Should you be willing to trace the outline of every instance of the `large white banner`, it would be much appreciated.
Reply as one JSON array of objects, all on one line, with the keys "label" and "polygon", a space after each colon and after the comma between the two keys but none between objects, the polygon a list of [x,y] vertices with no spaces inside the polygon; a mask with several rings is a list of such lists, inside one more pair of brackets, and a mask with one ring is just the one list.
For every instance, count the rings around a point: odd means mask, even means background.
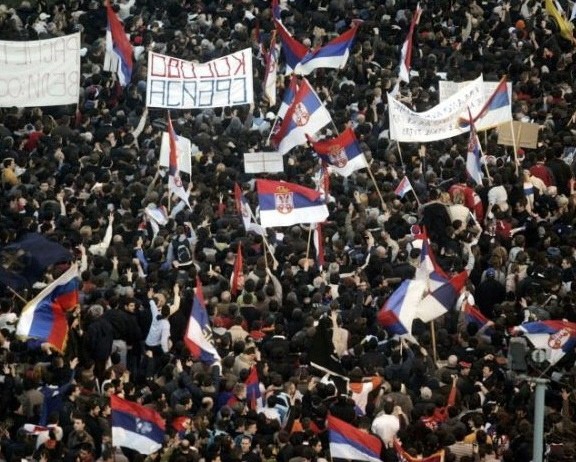
[{"label": "large white banner", "polygon": [[[469,108],[473,118],[479,114],[491,93],[486,94],[485,86],[481,76],[465,85],[450,96],[431,109],[421,113],[416,113],[392,97],[388,97],[390,124],[390,138],[402,142],[427,142],[445,139],[469,132],[469,126],[461,126],[460,121],[469,119],[468,112]],[[511,120],[511,106],[510,105],[489,111],[475,123],[475,128],[479,131],[488,129]]]},{"label": "large white banner", "polygon": [[77,104],[79,99],[80,77],[80,32],[69,35],[50,39],[34,41],[0,41],[0,107],[14,107],[49,106],[71,104]]},{"label": "large white banner", "polygon": [[222,107],[249,104],[253,101],[252,50],[248,48],[229,55],[204,63],[191,62],[149,51],[148,62],[147,91],[147,106],[160,108],[179,109]]},{"label": "large white banner", "polygon": [[262,172],[275,173],[284,171],[283,157],[279,152],[275,151],[273,152],[248,152],[244,153],[244,169],[245,173],[260,173]]}]

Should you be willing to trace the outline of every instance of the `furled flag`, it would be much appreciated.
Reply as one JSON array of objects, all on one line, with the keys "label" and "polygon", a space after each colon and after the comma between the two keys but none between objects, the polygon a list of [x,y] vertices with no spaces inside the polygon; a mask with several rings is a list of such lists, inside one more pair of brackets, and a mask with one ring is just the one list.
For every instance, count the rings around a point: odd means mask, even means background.
[{"label": "furled flag", "polygon": [[412,456],[406,451],[402,447],[402,446],[396,438],[393,443],[396,452],[398,456],[400,462],[444,462],[444,450],[441,450],[433,454],[426,457],[422,457],[420,456],[416,457]]},{"label": "furled flag", "polygon": [[575,40],[573,34],[574,25],[566,19],[562,7],[558,8],[558,3],[553,0],[545,0],[545,7],[546,11],[553,19],[556,23],[560,31],[561,36],[565,39],[573,43]]},{"label": "furled flag", "polygon": [[396,196],[403,198],[409,191],[413,191],[413,188],[407,176],[404,176],[396,188],[394,192]]},{"label": "furled flag", "polygon": [[158,412],[134,402],[125,400],[113,394],[110,400],[111,409],[112,431],[112,442],[115,447],[126,447],[145,455],[149,455],[160,450],[164,441],[165,427],[165,422]]},{"label": "furled flag", "polygon": [[231,276],[230,293],[234,296],[239,293],[243,289],[245,280],[244,273],[244,267],[242,249],[242,244],[243,243],[239,242],[232,275]]},{"label": "furled flag", "polygon": [[50,344],[60,352],[64,351],[68,332],[68,324],[66,312],[75,308],[78,303],[79,290],[78,267],[74,263],[66,272],[46,287],[23,308],[16,330],[16,336],[23,338],[34,338]]},{"label": "furled flag", "polygon": [[576,346],[576,323],[558,320],[550,320],[546,321],[540,321],[525,323],[513,329],[517,332],[522,332],[528,338],[535,348],[546,350],[547,359],[551,364],[555,364],[567,353],[574,350]]},{"label": "furled flag", "polygon": [[466,127],[471,123],[469,122],[476,123],[490,112],[496,111],[501,116],[496,119],[501,123],[506,120],[512,120],[512,115],[511,106],[506,76],[504,76],[499,82],[482,107],[475,117],[471,117],[469,112],[468,119],[460,118],[458,123],[462,127]]},{"label": "furled flag", "polygon": [[270,43],[268,52],[265,55],[265,74],[263,83],[264,93],[268,100],[270,106],[274,106],[276,103],[276,86],[278,62],[278,49],[276,43],[276,31],[274,30],[271,35]]},{"label": "furled flag", "polygon": [[323,236],[323,223],[312,223],[313,233],[313,241],[316,251],[316,259],[318,266],[321,271],[325,263],[325,258]]},{"label": "furled flag", "polygon": [[205,305],[200,279],[196,277],[196,290],[194,298],[190,317],[184,338],[184,343],[189,350],[193,358],[198,359],[205,364],[211,365],[220,361],[220,355],[211,341],[212,331]]},{"label": "furled flag", "polygon": [[278,118],[283,119],[293,102],[299,87],[299,81],[297,76],[293,74],[290,79],[289,86],[285,89],[282,101],[280,107],[278,111]]},{"label": "furled flag", "polygon": [[259,179],[256,182],[260,207],[260,221],[263,228],[289,226],[305,223],[316,223],[325,221],[329,214],[328,209],[321,195],[318,191],[292,183]]},{"label": "furled flag", "polygon": [[112,8],[109,0],[106,3],[107,18],[108,22],[106,37],[106,53],[112,55],[117,59],[111,59],[112,63],[117,61],[118,65],[116,71],[120,85],[126,86],[130,83],[133,67],[133,48],[124,30],[124,28],[118,17]]},{"label": "furled flag", "polygon": [[273,19],[280,21],[281,19],[281,9],[279,4],[279,0],[272,0],[271,6]]},{"label": "furled flag", "polygon": [[279,153],[283,155],[290,151],[294,147],[300,145],[305,144],[307,140],[306,135],[313,135],[326,125],[332,122],[330,114],[312,87],[306,79],[303,79],[300,85],[293,101],[280,125],[278,132],[273,135],[271,139],[276,146]]},{"label": "furled flag", "polygon": [[415,273],[415,279],[424,281],[429,291],[433,291],[449,281],[449,278],[437,262],[429,240],[425,231],[423,233],[415,237],[422,240],[421,246],[420,261]]},{"label": "furled flag", "polygon": [[415,308],[425,295],[427,288],[426,283],[421,280],[404,280],[401,284],[390,296],[378,313],[377,318],[379,324],[387,330],[390,335],[402,335],[411,333],[412,323],[415,316]]},{"label": "furled flag", "polygon": [[410,79],[410,73],[413,44],[413,36],[416,25],[418,25],[422,11],[419,2],[413,15],[408,33],[401,50],[400,66],[399,71],[399,80],[409,83]]},{"label": "furled flag", "polygon": [[276,19],[274,19],[279,38],[282,46],[281,46],[286,66],[286,73],[292,73],[309,51],[308,47],[307,47],[293,37],[283,24]]},{"label": "furled flag", "polygon": [[461,291],[465,285],[469,275],[466,271],[462,271],[435,289],[426,294],[416,307],[415,313],[415,317],[420,319],[424,322],[429,322],[443,315],[453,309]]},{"label": "furled flag", "polygon": [[246,398],[250,409],[256,410],[259,405],[259,401],[261,401],[262,396],[260,388],[260,383],[258,375],[256,366],[254,364],[250,369],[249,373],[245,380],[246,389],[247,393]]},{"label": "furled flag", "polygon": [[[466,162],[466,170],[471,179],[477,184],[482,184],[482,177],[480,157],[480,145],[476,130],[473,121],[470,125],[468,148]],[[469,110],[469,120],[473,120]]]},{"label": "furled flag", "polygon": [[246,232],[252,231],[257,234],[262,235],[264,234],[263,228],[252,220],[253,216],[250,206],[243,193],[239,185],[235,182],[234,190],[236,210],[242,217],[243,222]]},{"label": "furled flag", "polygon": [[294,72],[300,75],[307,75],[316,69],[321,68],[329,68],[340,69],[344,68],[348,60],[355,38],[359,23],[355,21],[350,29],[331,40],[323,46],[314,50],[310,50],[295,67]]},{"label": "furled flag", "polygon": [[367,167],[366,159],[356,138],[353,129],[349,127],[340,135],[332,139],[315,142],[309,137],[308,138],[314,150],[320,157],[323,161],[332,166],[333,171],[345,177],[350,175],[355,171]]},{"label": "furled flag", "polygon": [[327,418],[327,426],[329,433],[329,440],[330,454],[332,459],[336,458],[354,461],[381,462],[382,441],[378,437],[357,428],[352,425],[329,414]]},{"label": "furled flag", "polygon": [[189,195],[182,183],[179,172],[178,151],[177,135],[175,133],[169,111],[167,114],[167,127],[169,135],[170,152],[169,161],[169,167],[168,171],[169,175],[168,184],[170,194],[174,194],[186,203],[190,208],[189,201]]}]

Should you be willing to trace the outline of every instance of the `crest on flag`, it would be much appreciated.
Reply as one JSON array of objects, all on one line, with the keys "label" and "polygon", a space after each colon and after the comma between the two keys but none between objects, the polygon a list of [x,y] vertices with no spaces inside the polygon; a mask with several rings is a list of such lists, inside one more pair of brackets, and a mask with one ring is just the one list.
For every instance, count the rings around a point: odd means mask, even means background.
[{"label": "crest on flag", "polygon": [[338,168],[344,168],[348,162],[348,158],[346,154],[345,150],[342,146],[338,145],[334,145],[334,146],[330,148],[328,155],[331,161],[331,164]]},{"label": "crest on flag", "polygon": [[148,422],[139,418],[136,418],[136,429],[138,433],[143,434],[147,434],[152,432],[152,425]]},{"label": "crest on flag", "polygon": [[274,194],[275,199],[276,209],[279,213],[285,214],[289,214],[294,208],[294,204],[293,193],[287,188],[279,187]]},{"label": "crest on flag", "polygon": [[566,343],[570,338],[570,333],[568,329],[564,328],[557,332],[550,335],[548,342],[549,347],[553,349],[561,349]]},{"label": "crest on flag", "polygon": [[310,114],[303,102],[299,102],[295,105],[295,109],[293,115],[293,119],[297,126],[303,126],[307,124],[310,118]]}]

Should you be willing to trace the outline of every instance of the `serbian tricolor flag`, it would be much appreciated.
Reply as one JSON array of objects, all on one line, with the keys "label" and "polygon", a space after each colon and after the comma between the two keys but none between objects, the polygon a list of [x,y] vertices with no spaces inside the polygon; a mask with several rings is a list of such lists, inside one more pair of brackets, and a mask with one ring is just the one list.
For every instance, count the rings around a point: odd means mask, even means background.
[{"label": "serbian tricolor flag", "polygon": [[169,138],[169,145],[170,149],[169,154],[168,185],[170,194],[174,194],[186,203],[190,208],[189,199],[189,195],[182,183],[179,171],[179,164],[178,147],[177,136],[174,130],[169,111],[167,114],[167,127]]},{"label": "serbian tricolor flag", "polygon": [[261,397],[260,384],[258,375],[257,370],[254,364],[250,369],[250,371],[245,381],[246,388],[247,394],[247,401],[249,405],[250,409],[254,410],[258,408]]},{"label": "serbian tricolor flag", "polygon": [[475,324],[480,329],[481,329],[488,324],[489,320],[477,307],[465,301],[463,304],[462,309],[465,318],[466,324]]},{"label": "serbian tricolor flag", "polygon": [[421,280],[425,282],[429,290],[433,291],[440,287],[444,284],[449,281],[449,278],[441,267],[437,262],[429,240],[425,231],[417,237],[422,240],[421,246],[420,261],[415,273],[415,279]]},{"label": "serbian tricolor flag", "polygon": [[191,354],[193,358],[198,359],[205,364],[211,365],[220,361],[220,355],[211,341],[212,331],[205,305],[200,279],[196,277],[196,290],[194,298],[190,317],[184,338],[184,342]]},{"label": "serbian tricolor flag", "polygon": [[288,110],[292,104],[296,95],[298,91],[299,85],[298,77],[293,74],[290,79],[289,85],[285,89],[280,107],[278,111],[278,116],[281,120],[285,117]]},{"label": "serbian tricolor flag", "polygon": [[465,270],[446,281],[438,287],[426,294],[416,307],[415,313],[415,317],[420,319],[424,322],[429,322],[440,317],[449,311],[453,309],[460,294],[465,285],[468,278],[468,274]]},{"label": "serbian tricolor flag", "polygon": [[316,69],[321,68],[329,68],[340,69],[344,68],[350,55],[350,51],[353,45],[358,28],[359,22],[355,22],[350,29],[331,40],[323,46],[314,50],[309,50],[307,53],[296,66],[294,72],[300,75],[307,75]]},{"label": "serbian tricolor flag", "polygon": [[418,4],[411,21],[409,31],[401,50],[400,67],[398,76],[400,80],[408,83],[410,80],[411,61],[413,45],[413,38],[415,27],[419,22],[422,11],[420,4]]},{"label": "serbian tricolor flag", "polygon": [[398,457],[401,462],[444,462],[444,450],[441,450],[433,454],[426,457],[419,455],[416,457],[411,455],[406,451],[403,448],[399,441],[395,438],[393,445]]},{"label": "serbian tricolor flag", "polygon": [[[466,162],[466,169],[469,176],[476,184],[482,184],[482,177],[480,155],[480,144],[474,124],[474,121],[470,125],[469,139]],[[472,119],[469,109],[469,120],[473,120]]]},{"label": "serbian tricolor flag", "polygon": [[[487,97],[486,101],[476,116],[472,117],[469,113],[468,119],[462,118],[459,119],[459,125],[462,127],[466,127],[472,123],[478,123],[479,120],[490,114],[490,119],[495,118],[500,123],[501,123],[507,120],[512,120],[511,104],[508,89],[507,79],[505,75],[499,82],[491,94]],[[486,125],[486,120],[482,121],[483,125]]]},{"label": "serbian tricolor flag", "polygon": [[546,353],[547,359],[552,365],[558,362],[565,354],[573,351],[576,346],[576,323],[558,320],[550,320],[548,321],[540,321],[525,323],[514,328],[515,333],[523,333],[537,349],[544,349]]},{"label": "serbian tricolor flag", "polygon": [[281,19],[281,9],[279,4],[279,0],[272,0],[271,6],[273,19],[280,21]]},{"label": "serbian tricolor flag", "polygon": [[332,166],[332,170],[342,176],[347,177],[357,170],[367,167],[366,159],[356,138],[353,129],[349,127],[341,134],[335,138],[315,142],[309,136],[308,138],[314,150],[320,157],[322,161]]},{"label": "serbian tricolor flag", "polygon": [[275,29],[272,33],[268,52],[265,55],[265,73],[263,85],[264,93],[268,100],[270,106],[274,106],[276,103],[276,84],[278,64],[278,49],[276,45],[276,33]]},{"label": "serbian tricolor flag", "polygon": [[382,442],[378,437],[357,428],[350,424],[331,415],[327,416],[327,428],[329,432],[329,440],[330,454],[333,460],[335,458],[353,461],[381,462]]},{"label": "serbian tricolor flag", "polygon": [[261,235],[265,234],[262,228],[258,223],[256,223],[252,220],[253,216],[251,208],[239,185],[235,182],[234,191],[236,210],[241,216],[246,232],[251,231],[257,234]]},{"label": "serbian tricolor flag", "polygon": [[230,293],[234,296],[238,294],[243,289],[245,280],[244,274],[243,263],[242,244],[243,243],[239,242],[236,257],[235,259],[233,272],[231,278],[231,284]]},{"label": "serbian tricolor flag", "polygon": [[296,146],[307,143],[307,135],[313,135],[333,121],[330,114],[308,81],[305,78],[300,85],[293,101],[280,125],[278,132],[273,135],[271,139],[276,146],[279,153],[283,155]]},{"label": "serbian tricolor flag", "polygon": [[329,214],[328,209],[323,198],[318,191],[292,183],[269,180],[257,179],[256,183],[260,207],[260,219],[262,228],[290,226],[297,224],[324,222]]},{"label": "serbian tricolor flag", "polygon": [[58,351],[63,352],[66,344],[68,329],[68,324],[66,313],[77,306],[79,289],[78,268],[75,263],[57,279],[46,287],[24,307],[17,325],[16,334],[19,338],[34,338],[50,344]]},{"label": "serbian tricolor flag", "polygon": [[407,176],[404,176],[394,191],[396,196],[403,198],[408,192],[413,190],[413,188]]},{"label": "serbian tricolor flag", "polygon": [[107,19],[108,21],[106,37],[106,52],[116,57],[118,64],[116,73],[118,77],[119,82],[122,86],[126,86],[130,83],[133,67],[133,48],[124,30],[124,28],[118,17],[112,8],[109,1],[106,2]]},{"label": "serbian tricolor flag", "polygon": [[309,51],[307,47],[293,37],[283,24],[276,19],[274,21],[282,47],[284,58],[286,65],[286,73],[292,73]]},{"label": "serbian tricolor flag", "polygon": [[115,447],[126,447],[145,455],[151,454],[160,450],[164,441],[165,427],[165,422],[158,412],[134,402],[125,400],[113,394],[110,400],[111,409],[112,431],[112,442]]},{"label": "serbian tricolor flag", "polygon": [[412,325],[415,315],[415,308],[425,295],[427,290],[426,282],[419,280],[404,280],[401,284],[390,296],[378,313],[377,316],[378,323],[391,335],[402,335],[411,333]]}]

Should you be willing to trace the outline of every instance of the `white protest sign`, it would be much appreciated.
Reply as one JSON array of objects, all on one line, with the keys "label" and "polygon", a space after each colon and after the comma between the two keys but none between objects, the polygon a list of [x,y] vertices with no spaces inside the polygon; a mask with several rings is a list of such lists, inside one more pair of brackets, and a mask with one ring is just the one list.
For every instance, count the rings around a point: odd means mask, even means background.
[{"label": "white protest sign", "polygon": [[474,116],[480,111],[485,101],[482,76],[474,81],[444,101],[427,111],[420,113],[416,113],[388,94],[388,100],[390,124],[390,138],[402,142],[426,142],[440,140],[456,136],[469,131],[469,127],[461,127],[459,123],[459,117],[468,118],[468,107]]},{"label": "white protest sign", "polygon": [[0,107],[23,107],[77,104],[79,99],[80,77],[80,50],[81,46],[80,33],[50,39],[34,41],[0,41]]},{"label": "white protest sign", "polygon": [[[178,171],[190,174],[192,170],[191,165],[191,157],[192,151],[191,142],[189,139],[182,136],[177,136],[177,153]],[[170,156],[169,137],[168,132],[163,132],[161,142],[159,162],[161,166],[168,168],[169,166],[169,154]]]},{"label": "white protest sign", "polygon": [[221,57],[206,63],[196,63],[152,52],[148,56],[148,69],[146,102],[148,107],[179,109],[222,107],[249,104],[253,102],[252,50],[249,48]]},{"label": "white protest sign", "polygon": [[282,172],[284,171],[283,160],[283,156],[278,152],[253,152],[244,154],[244,169],[245,173],[254,173],[267,172],[271,173]]}]

